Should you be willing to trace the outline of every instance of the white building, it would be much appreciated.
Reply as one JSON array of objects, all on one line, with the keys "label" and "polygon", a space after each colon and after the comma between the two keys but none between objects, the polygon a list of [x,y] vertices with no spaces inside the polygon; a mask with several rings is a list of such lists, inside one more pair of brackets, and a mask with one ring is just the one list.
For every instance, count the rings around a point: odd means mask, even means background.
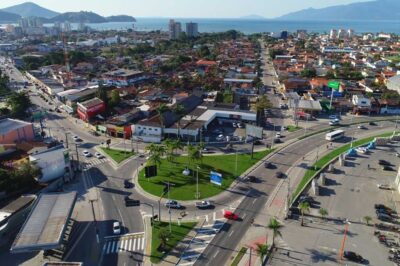
[{"label": "white building", "polygon": [[335,29],[331,29],[330,32],[329,38],[332,39],[336,39],[337,37],[337,30]]},{"label": "white building", "polygon": [[63,177],[67,173],[65,172],[71,171],[71,164],[70,160],[69,151],[62,146],[58,146],[53,148],[38,152],[34,152],[29,155],[30,162],[34,163],[41,169],[42,175],[38,179],[38,183],[47,183],[53,180]]},{"label": "white building", "polygon": [[347,37],[350,39],[352,39],[354,36],[354,30],[352,29],[348,29],[347,33]]},{"label": "white building", "polygon": [[179,22],[175,22],[172,18],[169,22],[169,35],[170,39],[178,39],[182,31],[181,27],[181,23]]}]

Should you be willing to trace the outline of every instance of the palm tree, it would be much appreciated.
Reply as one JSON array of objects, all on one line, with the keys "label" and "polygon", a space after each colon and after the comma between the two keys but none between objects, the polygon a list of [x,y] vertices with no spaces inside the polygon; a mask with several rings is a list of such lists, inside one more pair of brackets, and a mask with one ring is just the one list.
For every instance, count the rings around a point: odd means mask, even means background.
[{"label": "palm tree", "polygon": [[170,162],[172,162],[174,161],[174,157],[175,141],[171,140],[172,139],[167,138],[163,143],[165,147],[166,151],[167,160]]},{"label": "palm tree", "polygon": [[310,210],[310,206],[308,202],[301,202],[299,205],[299,209],[301,213],[301,226],[304,226],[304,213],[309,212]]},{"label": "palm tree", "polygon": [[176,139],[175,141],[174,139],[174,146],[173,144],[174,148],[174,152],[176,152],[176,150],[183,150],[184,146],[184,145],[181,141],[180,139]]},{"label": "palm tree", "polygon": [[274,244],[276,236],[282,236],[280,229],[282,226],[276,218],[271,218],[267,227],[273,231],[273,237],[272,246],[274,246]]},{"label": "palm tree", "polygon": [[255,106],[256,111],[257,115],[257,121],[260,125],[261,122],[265,120],[265,109],[273,107],[267,96],[263,95],[258,101]]},{"label": "palm tree", "polygon": [[187,147],[188,166],[190,166],[191,162],[195,161],[196,159],[196,154],[197,150],[196,150],[195,146],[191,145],[193,144],[188,144]]},{"label": "palm tree", "polygon": [[256,251],[259,256],[261,261],[261,265],[263,265],[264,259],[264,257],[268,254],[269,246],[266,244],[257,243],[256,246],[257,246]]},{"label": "palm tree", "polygon": [[160,246],[163,251],[166,247],[168,243],[169,235],[170,237],[170,232],[166,230],[161,230],[158,235],[158,237],[160,241]]},{"label": "palm tree", "polygon": [[369,225],[371,224],[369,224],[372,219],[370,216],[364,216],[363,218],[365,221],[368,227]]},{"label": "palm tree", "polygon": [[320,208],[319,211],[319,213],[324,220],[328,214],[328,211],[326,209],[322,208]]},{"label": "palm tree", "polygon": [[180,139],[180,121],[183,114],[184,116],[185,110],[185,109],[183,105],[179,104],[173,109],[175,110],[173,110],[175,114],[179,117],[178,122],[178,139]]},{"label": "palm tree", "polygon": [[159,118],[160,120],[162,130],[164,127],[164,119],[163,114],[169,110],[169,109],[166,104],[162,104],[156,108],[156,112],[157,112],[160,118]]},{"label": "palm tree", "polygon": [[145,149],[145,150],[149,152],[149,161],[154,164],[157,165],[161,165],[161,158],[165,153],[165,147],[161,145],[156,145],[158,144],[150,143],[152,144],[147,145]]}]

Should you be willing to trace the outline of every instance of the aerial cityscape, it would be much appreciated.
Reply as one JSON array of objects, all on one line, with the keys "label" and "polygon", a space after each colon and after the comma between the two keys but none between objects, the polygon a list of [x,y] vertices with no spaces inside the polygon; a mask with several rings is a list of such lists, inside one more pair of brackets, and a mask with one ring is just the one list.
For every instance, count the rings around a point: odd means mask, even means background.
[{"label": "aerial cityscape", "polygon": [[230,0],[210,1],[162,0],[67,1],[60,3],[48,0],[2,0],[0,4],[0,265],[47,266],[123,266],[178,265],[182,266],[331,265],[400,265],[400,78],[400,0],[321,0],[300,1]]}]

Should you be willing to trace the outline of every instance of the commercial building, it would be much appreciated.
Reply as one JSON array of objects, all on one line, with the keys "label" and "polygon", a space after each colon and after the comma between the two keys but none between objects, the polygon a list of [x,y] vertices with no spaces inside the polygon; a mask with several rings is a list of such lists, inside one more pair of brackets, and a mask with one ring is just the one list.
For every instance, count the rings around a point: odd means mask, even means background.
[{"label": "commercial building", "polygon": [[24,121],[12,119],[7,118],[0,120],[0,144],[12,144],[16,143],[33,141],[35,137],[33,124]]},{"label": "commercial building", "polygon": [[336,39],[337,37],[337,30],[335,29],[331,29],[330,32],[329,38],[332,39]]},{"label": "commercial building", "polygon": [[169,22],[169,38],[172,39],[178,39],[180,36],[182,31],[181,27],[181,23],[179,22],[175,22],[172,18]]},{"label": "commercial building", "polygon": [[119,69],[117,70],[108,72],[103,74],[103,81],[104,81],[106,85],[113,86],[129,86],[141,81],[150,78],[144,72],[140,71],[131,70],[125,69]]},{"label": "commercial building", "polygon": [[190,23],[186,23],[186,33],[187,37],[197,37],[198,35],[198,23],[188,22]]},{"label": "commercial building", "polygon": [[42,193],[36,201],[28,217],[14,241],[10,249],[11,253],[21,253],[30,252],[60,248],[63,244],[62,242],[67,223],[72,213],[76,198],[77,192],[64,192],[62,193]]},{"label": "commercial building", "polygon": [[42,175],[36,180],[40,183],[48,183],[53,180],[64,177],[67,179],[71,178],[72,173],[70,156],[69,151],[61,145],[50,149],[45,148],[31,151],[29,155],[29,160],[41,169]]},{"label": "commercial building", "polygon": [[89,122],[89,120],[99,114],[103,113],[105,110],[105,103],[101,100],[96,97],[94,98],[83,102],[77,103],[77,112],[80,119],[86,122]]}]

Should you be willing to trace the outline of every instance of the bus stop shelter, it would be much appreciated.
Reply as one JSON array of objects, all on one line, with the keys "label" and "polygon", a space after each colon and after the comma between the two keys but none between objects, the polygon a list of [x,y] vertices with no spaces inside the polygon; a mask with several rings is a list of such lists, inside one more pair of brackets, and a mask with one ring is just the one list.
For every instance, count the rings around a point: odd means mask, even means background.
[{"label": "bus stop shelter", "polygon": [[60,247],[62,243],[62,239],[66,226],[67,222],[71,216],[76,199],[76,192],[62,192],[60,193],[46,193],[40,194],[27,218],[10,249],[11,253],[19,253],[30,252],[53,249]]}]

